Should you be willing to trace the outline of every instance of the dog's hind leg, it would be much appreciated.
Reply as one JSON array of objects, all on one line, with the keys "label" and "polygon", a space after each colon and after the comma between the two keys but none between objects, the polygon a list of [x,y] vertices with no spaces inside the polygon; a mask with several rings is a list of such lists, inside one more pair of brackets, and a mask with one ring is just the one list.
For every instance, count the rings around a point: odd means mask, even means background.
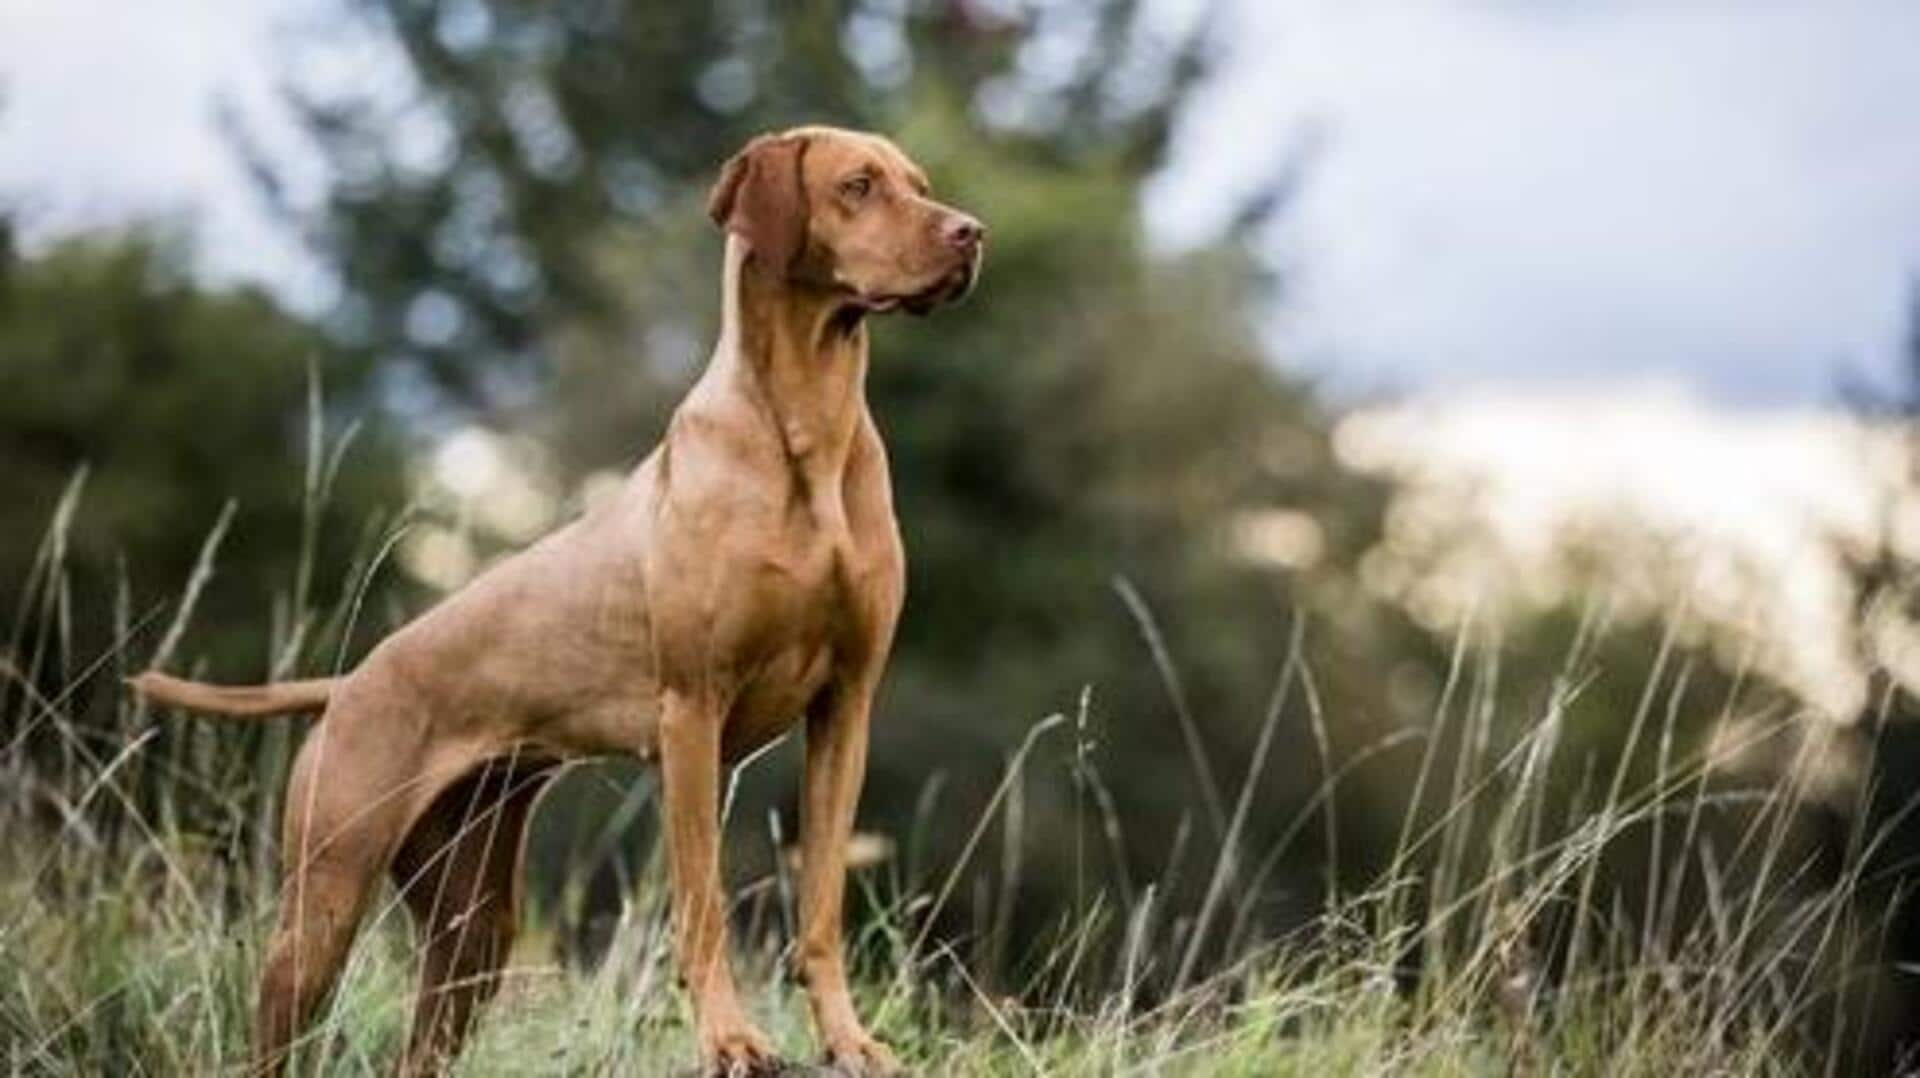
[{"label": "dog's hind leg", "polygon": [[441,792],[409,832],[392,861],[390,874],[411,912],[422,953],[419,987],[402,1075],[440,1074],[458,1053],[479,1012],[496,991],[518,922],[521,866],[526,830],[534,805],[556,772],[553,764],[500,758],[485,763]]},{"label": "dog's hind leg", "polygon": [[400,745],[386,714],[353,714],[336,705],[322,724],[310,732],[296,760],[287,786],[282,851],[285,873],[277,921],[260,978],[251,1073],[277,1075],[288,1065],[289,1055],[330,994],[345,963],[367,904],[411,814],[422,782],[415,745]]}]

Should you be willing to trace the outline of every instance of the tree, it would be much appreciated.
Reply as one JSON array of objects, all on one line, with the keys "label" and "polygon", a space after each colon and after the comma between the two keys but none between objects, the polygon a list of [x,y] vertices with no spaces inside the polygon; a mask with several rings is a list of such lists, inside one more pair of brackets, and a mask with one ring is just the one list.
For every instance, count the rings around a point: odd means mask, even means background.
[{"label": "tree", "polygon": [[[226,677],[262,677],[299,633],[316,647],[323,641],[317,611],[340,580],[363,527],[401,502],[397,447],[376,423],[305,484],[311,435],[336,450],[349,424],[365,415],[366,366],[334,351],[323,337],[257,289],[208,287],[191,279],[185,243],[151,230],[73,237],[31,256],[0,249],[0,460],[0,496],[16,526],[0,531],[0,607],[12,617],[0,658],[82,725],[106,723],[122,699],[114,675],[143,660],[171,618],[210,534],[230,524],[180,662],[211,665]],[[0,689],[0,715],[47,728],[30,694],[10,678]],[[324,383],[332,409],[327,429],[311,432],[311,392]],[[162,754],[178,731],[163,726],[151,751]],[[279,625],[269,626],[262,612],[278,609]]]}]

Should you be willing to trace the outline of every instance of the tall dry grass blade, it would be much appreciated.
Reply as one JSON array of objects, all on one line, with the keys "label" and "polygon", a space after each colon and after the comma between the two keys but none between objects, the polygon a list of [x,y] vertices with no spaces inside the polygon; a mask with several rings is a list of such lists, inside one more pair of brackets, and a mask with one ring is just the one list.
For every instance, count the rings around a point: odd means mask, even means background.
[{"label": "tall dry grass blade", "polygon": [[213,576],[215,559],[235,516],[238,504],[230,498],[224,505],[215,523],[205,538],[184,586],[174,618],[170,621],[154,651],[150,661],[154,668],[164,668],[169,666],[205,587]]},{"label": "tall dry grass blade", "polygon": [[1121,909],[1130,910],[1135,900],[1136,888],[1128,862],[1127,848],[1115,797],[1096,765],[1090,761],[1086,763],[1085,782],[1094,799],[1099,818],[1102,835],[1106,843],[1113,873],[1120,892]]},{"label": "tall dry grass blade", "polygon": [[1275,731],[1301,664],[1305,621],[1297,615],[1290,631],[1287,656],[1270,699],[1248,768],[1243,778],[1233,814],[1197,917],[1175,977],[1172,990],[1177,996],[1189,983],[1221,902],[1238,865],[1238,849],[1254,795],[1265,767]]},{"label": "tall dry grass blade", "polygon": [[[1654,700],[1665,677],[1666,668],[1671,659],[1684,620],[1684,596],[1682,609],[1667,618],[1653,666],[1630,723],[1626,742],[1620,753],[1600,811],[1603,819],[1603,830],[1607,830],[1615,814]],[[1582,878],[1574,910],[1574,926],[1568,960],[1576,967],[1583,959],[1589,921],[1588,913],[1599,878],[1598,858]]]},{"label": "tall dry grass blade", "polygon": [[[1666,813],[1655,813],[1652,822],[1649,868],[1645,889],[1641,947],[1643,959],[1653,961],[1663,958],[1667,941],[1658,933],[1659,919],[1656,915],[1663,890],[1663,874],[1666,864]],[[1681,708],[1694,673],[1694,661],[1690,659],[1681,666],[1668,696],[1668,704],[1660,731],[1655,760],[1656,775],[1669,774],[1676,727],[1679,721]]]},{"label": "tall dry grass blade", "polygon": [[1330,907],[1338,902],[1341,860],[1339,835],[1338,786],[1323,702],[1310,666],[1302,657],[1301,665],[1301,684],[1321,777],[1320,788],[1324,790],[1323,837],[1326,853],[1323,869],[1325,902]]},{"label": "tall dry grass blade", "polygon": [[930,840],[926,837],[931,833],[933,814],[946,785],[947,773],[945,769],[936,769],[927,779],[916,798],[903,874],[909,889],[919,889],[921,877],[922,859]]},{"label": "tall dry grass blade", "polygon": [[58,500],[47,527],[43,532],[22,586],[13,629],[6,654],[14,664],[30,676],[39,669],[33,658],[20,654],[29,634],[41,622],[46,605],[41,592],[50,589],[64,570],[68,540],[73,522],[90,474],[89,466],[82,464],[69,479]]},{"label": "tall dry grass blade", "polygon": [[999,807],[1022,774],[1026,758],[1043,735],[1069,721],[1065,715],[1057,713],[1048,716],[1030,728],[1006,768],[1001,781],[971,831],[943,884],[924,916],[921,930],[915,937],[900,965],[903,977],[908,976],[959,879],[972,857]]},{"label": "tall dry grass blade", "polygon": [[[1282,858],[1309,823],[1331,799],[1341,782],[1372,760],[1421,736],[1421,730],[1403,729],[1380,738],[1350,755],[1333,774],[1321,783],[1281,831],[1241,888],[1243,898],[1236,916],[1236,926],[1229,939],[1241,938],[1250,922],[1253,903]],[[1337,908],[1323,912],[1323,918],[1337,919]]]},{"label": "tall dry grass blade", "polygon": [[990,924],[985,944],[985,974],[995,976],[1006,967],[1006,957],[1010,939],[1015,901],[1020,889],[1026,800],[1024,781],[1015,780],[1008,788],[1004,807],[1000,814],[1002,843],[997,892],[991,908]]},{"label": "tall dry grass blade", "polygon": [[1456,631],[1454,643],[1449,656],[1447,673],[1435,704],[1433,721],[1410,794],[1390,864],[1389,875],[1399,878],[1407,869],[1407,863],[1414,851],[1410,844],[1420,817],[1428,783],[1444,738],[1448,715],[1467,655],[1467,646],[1474,622],[1474,614],[1470,611]]},{"label": "tall dry grass blade", "polygon": [[997,1028],[1015,1048],[1032,1073],[1043,1076],[1048,1073],[1025,1039],[1012,1026],[1001,1007],[988,995],[968,972],[965,965],[951,949],[943,944],[939,949],[937,956],[947,958],[977,1003],[989,1016]]},{"label": "tall dry grass blade", "polygon": [[1182,683],[1158,625],[1143,597],[1126,577],[1115,576],[1112,585],[1139,627],[1174,710],[1207,815],[1217,841],[1224,841],[1227,830],[1227,819],[1223,794],[1208,757]]}]

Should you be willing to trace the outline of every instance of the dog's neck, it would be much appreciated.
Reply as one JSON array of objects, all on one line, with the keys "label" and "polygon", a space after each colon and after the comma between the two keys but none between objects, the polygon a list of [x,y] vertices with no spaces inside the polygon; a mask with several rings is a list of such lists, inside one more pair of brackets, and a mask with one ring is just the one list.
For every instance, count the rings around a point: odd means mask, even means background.
[{"label": "dog's neck", "polygon": [[814,479],[843,471],[866,406],[864,384],[868,361],[868,340],[863,318],[849,314],[842,299],[822,291],[794,287],[747,264],[748,247],[740,238],[728,235],[723,280],[722,331],[714,362],[771,424],[799,475]]}]

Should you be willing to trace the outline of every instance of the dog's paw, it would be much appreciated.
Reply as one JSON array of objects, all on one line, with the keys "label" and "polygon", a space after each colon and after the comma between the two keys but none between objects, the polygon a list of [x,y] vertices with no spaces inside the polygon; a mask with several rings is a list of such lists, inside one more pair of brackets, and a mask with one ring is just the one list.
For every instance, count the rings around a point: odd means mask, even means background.
[{"label": "dog's paw", "polygon": [[788,1078],[809,1073],[808,1069],[773,1056],[768,1055],[754,1058],[737,1057],[714,1060],[686,1074],[685,1078]]},{"label": "dog's paw", "polygon": [[701,1040],[702,1075],[712,1078],[772,1078],[785,1072],[786,1064],[774,1054],[770,1041],[751,1025],[741,1022],[720,1024],[702,1031]]},{"label": "dog's paw", "polygon": [[824,1063],[827,1073],[846,1078],[898,1078],[905,1073],[898,1059],[886,1045],[864,1033],[856,1037],[851,1036],[829,1046]]}]

